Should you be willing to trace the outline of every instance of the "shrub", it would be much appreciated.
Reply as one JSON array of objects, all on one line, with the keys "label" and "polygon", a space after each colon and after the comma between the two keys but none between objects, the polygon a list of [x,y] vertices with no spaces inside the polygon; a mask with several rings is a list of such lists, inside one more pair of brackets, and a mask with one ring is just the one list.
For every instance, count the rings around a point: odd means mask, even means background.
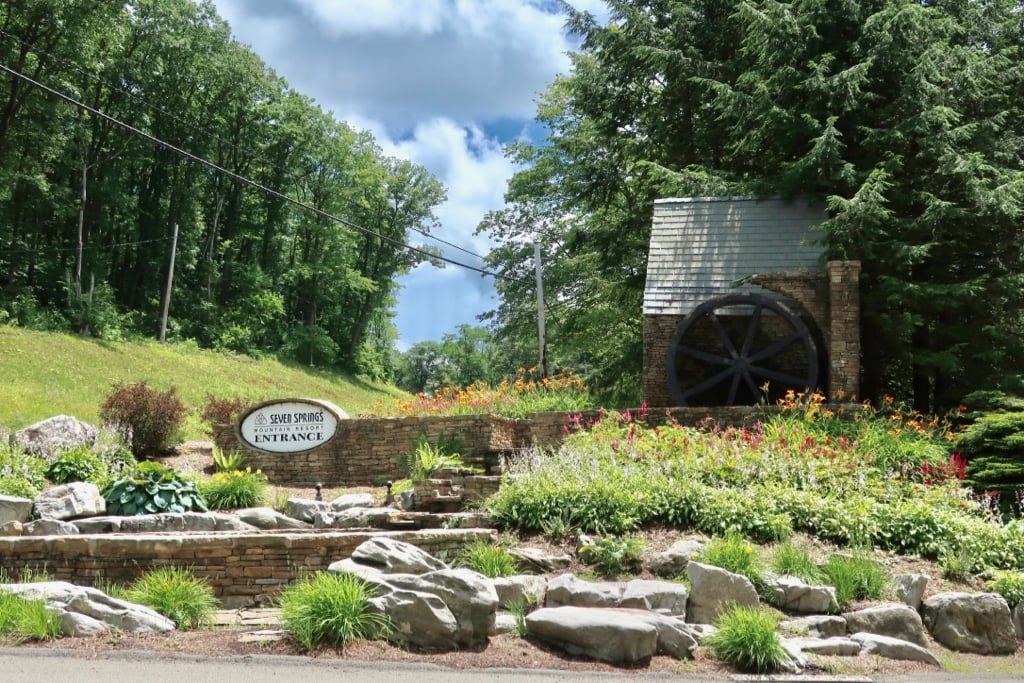
[{"label": "shrub", "polygon": [[835,587],[838,602],[842,608],[854,600],[877,600],[882,598],[888,581],[888,577],[884,567],[880,564],[860,553],[851,555],[847,554],[835,554],[831,556],[822,569],[828,583]]},{"label": "shrub", "polygon": [[1024,572],[1016,571],[992,570],[984,583],[988,590],[1002,595],[1012,609],[1024,600]]},{"label": "shrub", "polygon": [[212,450],[212,456],[216,471],[220,472],[240,470],[244,463],[245,455],[243,452],[236,450],[225,452],[215,445]]},{"label": "shrub", "polygon": [[226,471],[215,473],[210,479],[201,483],[198,488],[210,509],[220,510],[238,509],[257,506],[261,503],[268,485],[267,477],[259,470],[252,471],[250,467],[243,470]]},{"label": "shrub", "polygon": [[456,442],[446,442],[440,437],[435,445],[431,445],[425,433],[421,433],[416,443],[407,457],[406,465],[409,479],[414,482],[430,478],[438,469],[457,469],[468,470],[458,452],[460,445]]},{"label": "shrub", "polygon": [[60,618],[58,612],[48,609],[44,600],[24,597],[7,591],[0,591],[0,639],[10,639],[16,642],[22,642],[32,640],[49,640],[61,635]]},{"label": "shrub", "polygon": [[173,621],[178,629],[187,630],[211,625],[213,612],[218,608],[219,603],[207,582],[197,577],[188,569],[175,566],[168,566],[149,571],[132,583],[125,592],[126,600],[150,607]]},{"label": "shrub", "polygon": [[87,448],[81,447],[60,453],[47,469],[46,477],[50,482],[59,485],[71,482],[100,482],[107,473],[107,464],[100,455]]},{"label": "shrub", "polygon": [[581,560],[588,564],[595,565],[598,571],[605,576],[616,576],[638,569],[640,561],[645,545],[644,539],[637,537],[622,537],[609,535],[598,539],[594,539],[580,547],[578,552]]},{"label": "shrub", "polygon": [[776,633],[777,619],[771,612],[757,607],[735,607],[722,616],[717,623],[718,631],[705,641],[715,656],[725,662],[743,671],[762,674],[779,670],[787,656],[780,639]]},{"label": "shrub", "polygon": [[731,531],[722,536],[713,538],[699,554],[699,560],[703,563],[716,566],[749,579],[759,594],[764,598],[773,597],[768,587],[758,549],[751,543],[737,532]]},{"label": "shrub", "polygon": [[186,416],[186,409],[176,395],[175,387],[163,392],[152,389],[144,382],[127,384],[116,384],[100,408],[100,418],[119,431],[133,454],[137,457],[148,454],[158,454],[170,450],[172,437],[182,425]]},{"label": "shrub", "polygon": [[[977,492],[998,492],[1003,503],[1005,512],[1010,512],[1009,505],[1018,490],[1024,488],[1024,412],[1019,409],[1015,412],[997,412],[982,414],[960,434],[957,444],[968,460],[966,475],[967,481]],[[1024,514],[1024,510],[1017,509],[1016,514]]]},{"label": "shrub", "polygon": [[208,511],[208,506],[195,484],[172,469],[155,462],[143,462],[138,464],[136,470],[127,476],[117,479],[103,490],[108,514],[127,516],[168,512]]},{"label": "shrub", "polygon": [[353,638],[374,638],[387,632],[388,622],[385,615],[372,611],[370,600],[373,595],[372,588],[358,577],[345,573],[320,572],[310,577],[300,580],[283,591],[279,598],[282,619],[298,644],[307,651],[323,643],[343,649]]},{"label": "shrub", "polygon": [[777,547],[772,558],[772,568],[777,574],[796,577],[808,584],[815,584],[820,582],[824,579],[824,575],[807,548],[796,544],[790,540]]},{"label": "shrub", "polygon": [[501,547],[481,540],[465,545],[458,557],[457,563],[490,578],[511,576],[517,573],[517,559]]},{"label": "shrub", "polygon": [[16,447],[0,445],[0,495],[5,495],[26,498],[34,498],[46,487],[46,474],[47,462]]},{"label": "shrub", "polygon": [[207,393],[206,403],[200,415],[202,420],[211,426],[216,425],[232,424],[234,420],[251,405],[251,401],[240,397],[228,398],[219,398]]}]

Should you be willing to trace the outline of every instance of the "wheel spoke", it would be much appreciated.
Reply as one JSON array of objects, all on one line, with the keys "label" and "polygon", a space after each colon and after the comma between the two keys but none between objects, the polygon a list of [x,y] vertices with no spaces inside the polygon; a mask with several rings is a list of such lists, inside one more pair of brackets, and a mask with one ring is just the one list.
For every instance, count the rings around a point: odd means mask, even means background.
[{"label": "wheel spoke", "polygon": [[755,353],[748,356],[749,363],[755,363],[759,361],[772,356],[781,351],[795,342],[802,340],[802,336],[799,332],[795,332],[776,341]]},{"label": "wheel spoke", "polygon": [[799,377],[790,374],[756,366],[750,366],[750,372],[759,376],[782,383],[783,385],[797,387],[805,388],[808,383],[807,378],[803,377]]},{"label": "wheel spoke", "polygon": [[761,392],[760,388],[756,385],[750,372],[746,370],[743,375],[748,387],[749,387],[755,397],[759,397]]},{"label": "wheel spoke", "polygon": [[727,332],[722,325],[718,318],[713,311],[709,311],[707,315],[732,358],[736,358],[739,355]]},{"label": "wheel spoke", "polygon": [[724,380],[729,377],[735,372],[734,368],[730,366],[698,385],[682,393],[681,396],[684,400],[693,395],[698,395],[711,388],[719,384]]},{"label": "wheel spoke", "polygon": [[675,348],[677,355],[681,354],[716,365],[730,365],[733,359],[701,350],[696,348],[679,344]]},{"label": "wheel spoke", "polygon": [[737,390],[744,374],[743,372],[736,372],[733,376],[726,405],[731,406],[735,406]]},{"label": "wheel spoke", "polygon": [[753,346],[756,334],[760,327],[760,322],[761,314],[764,308],[763,304],[758,304],[755,308],[751,318],[741,352],[742,357],[748,356]]}]

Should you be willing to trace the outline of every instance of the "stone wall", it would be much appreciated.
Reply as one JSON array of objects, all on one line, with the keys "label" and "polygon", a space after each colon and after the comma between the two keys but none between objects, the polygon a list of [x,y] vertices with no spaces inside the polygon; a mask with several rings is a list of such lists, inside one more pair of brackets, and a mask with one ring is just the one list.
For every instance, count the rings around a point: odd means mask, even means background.
[{"label": "stone wall", "polygon": [[26,569],[45,573],[53,579],[67,581],[80,585],[93,585],[98,579],[116,583],[128,583],[152,568],[170,565],[188,567],[198,576],[207,579],[226,609],[267,603],[289,583],[302,574],[326,569],[331,563],[349,557],[354,549],[372,536],[387,535],[412,544],[443,559],[452,559],[465,544],[489,538],[489,529],[454,529],[384,532],[311,531],[283,533],[235,532],[174,534],[118,534],[24,537],[0,537],[0,565],[16,581]]}]

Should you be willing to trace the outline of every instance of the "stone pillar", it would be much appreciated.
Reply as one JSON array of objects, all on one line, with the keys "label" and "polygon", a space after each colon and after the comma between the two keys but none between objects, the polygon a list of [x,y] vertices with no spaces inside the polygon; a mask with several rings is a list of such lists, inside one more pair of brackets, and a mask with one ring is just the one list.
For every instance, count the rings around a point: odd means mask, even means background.
[{"label": "stone pillar", "polygon": [[841,395],[847,399],[859,395],[860,359],[860,312],[859,277],[861,266],[860,261],[829,261],[827,265],[830,316],[829,327],[829,360],[830,370],[829,385],[832,398]]}]

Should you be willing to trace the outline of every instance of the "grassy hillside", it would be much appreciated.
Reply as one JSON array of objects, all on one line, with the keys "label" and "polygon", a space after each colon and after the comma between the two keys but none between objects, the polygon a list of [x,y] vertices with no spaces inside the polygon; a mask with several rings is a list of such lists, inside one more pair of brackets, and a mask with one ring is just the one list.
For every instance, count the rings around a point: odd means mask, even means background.
[{"label": "grassy hillside", "polygon": [[184,438],[192,439],[207,438],[202,425],[196,415],[205,406],[207,394],[223,397],[243,396],[254,400],[294,397],[307,397],[329,400],[353,415],[369,409],[375,402],[401,393],[390,387],[369,383],[354,377],[316,371],[271,360],[261,360],[198,349],[193,346],[139,342],[113,343],[67,335],[0,326],[0,430],[12,431],[54,415],[67,414],[97,424],[99,407],[114,383],[146,381],[151,387],[162,390],[176,386],[179,397],[193,413],[186,424]]}]

